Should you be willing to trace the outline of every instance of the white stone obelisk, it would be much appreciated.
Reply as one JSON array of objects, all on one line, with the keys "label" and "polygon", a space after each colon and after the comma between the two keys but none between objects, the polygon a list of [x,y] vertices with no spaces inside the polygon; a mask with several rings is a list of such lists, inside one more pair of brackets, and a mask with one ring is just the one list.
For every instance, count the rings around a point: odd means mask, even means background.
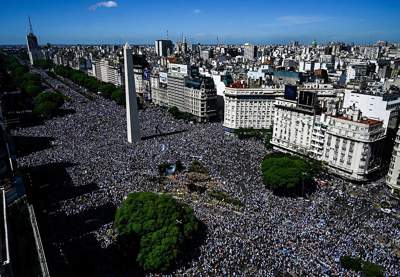
[{"label": "white stone obelisk", "polygon": [[125,81],[126,104],[127,126],[127,138],[129,143],[137,143],[140,139],[139,121],[138,112],[137,97],[135,89],[135,85],[133,69],[133,65],[132,48],[126,43],[124,47],[124,59]]}]

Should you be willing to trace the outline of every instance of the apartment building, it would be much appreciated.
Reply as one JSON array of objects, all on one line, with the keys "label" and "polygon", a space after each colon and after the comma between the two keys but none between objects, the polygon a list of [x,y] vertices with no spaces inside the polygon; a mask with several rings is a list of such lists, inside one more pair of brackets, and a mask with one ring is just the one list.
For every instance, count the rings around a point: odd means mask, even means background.
[{"label": "apartment building", "polygon": [[400,129],[399,129],[396,137],[394,146],[391,160],[388,172],[386,179],[386,183],[390,188],[393,194],[396,191],[400,192]]},{"label": "apartment building", "polygon": [[122,85],[124,81],[123,77],[122,68],[119,64],[111,60],[105,59],[102,59],[98,60],[93,60],[92,63],[92,76],[93,76],[102,81],[114,84],[116,86],[120,86]]},{"label": "apartment building", "polygon": [[332,171],[340,175],[353,180],[360,181],[364,180],[373,173],[380,169],[382,161],[385,133],[383,126],[383,122],[378,120],[362,117],[360,110],[351,109],[347,109],[345,114],[338,116],[330,115],[330,121],[327,127],[325,139],[323,161],[325,161]]},{"label": "apartment building", "polygon": [[257,87],[249,87],[244,83],[233,83],[233,84],[225,88],[224,94],[225,98],[224,103],[224,121],[223,126],[227,132],[231,132],[236,129],[243,128],[266,129],[272,128],[274,117],[274,106],[276,98],[283,96],[283,88],[255,86]]},{"label": "apartment building", "polygon": [[343,177],[356,181],[363,181],[381,168],[383,155],[383,148],[385,144],[385,129],[382,121],[362,116],[361,111],[353,107],[343,110],[339,113],[334,110],[330,113],[320,109],[316,92],[300,91],[298,96],[289,95],[285,93],[285,97],[276,99],[272,143],[277,150],[303,155],[325,162],[331,171]]},{"label": "apartment building", "polygon": [[180,111],[189,113],[195,116],[196,120],[199,122],[206,122],[217,116],[217,94],[213,79],[210,77],[199,76],[197,67],[191,67],[187,65],[179,64],[169,64],[168,72],[162,72],[158,73],[158,77],[152,77],[154,81],[151,83],[153,96],[153,103],[161,106],[172,107],[177,107]]}]

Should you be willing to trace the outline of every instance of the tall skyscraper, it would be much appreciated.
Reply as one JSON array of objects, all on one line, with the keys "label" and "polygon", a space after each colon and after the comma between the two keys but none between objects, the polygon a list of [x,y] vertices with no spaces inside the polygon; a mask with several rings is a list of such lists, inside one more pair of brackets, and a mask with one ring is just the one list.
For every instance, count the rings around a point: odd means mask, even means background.
[{"label": "tall skyscraper", "polygon": [[173,44],[171,40],[156,40],[155,43],[155,49],[157,54],[162,57],[166,57],[172,54],[173,52]]},{"label": "tall skyscraper", "polygon": [[257,46],[246,43],[244,46],[244,58],[248,60],[255,60],[253,59],[257,58],[257,53],[258,49]]},{"label": "tall skyscraper", "polygon": [[125,80],[126,106],[127,124],[127,138],[129,143],[135,143],[139,142],[140,138],[139,122],[138,113],[137,97],[135,87],[133,64],[132,48],[126,43],[124,47],[124,58]]},{"label": "tall skyscraper", "polygon": [[42,58],[42,57],[38,43],[37,37],[34,35],[32,26],[31,22],[30,17],[28,17],[29,23],[29,33],[27,36],[27,45],[28,53],[31,65],[33,65],[35,61]]}]

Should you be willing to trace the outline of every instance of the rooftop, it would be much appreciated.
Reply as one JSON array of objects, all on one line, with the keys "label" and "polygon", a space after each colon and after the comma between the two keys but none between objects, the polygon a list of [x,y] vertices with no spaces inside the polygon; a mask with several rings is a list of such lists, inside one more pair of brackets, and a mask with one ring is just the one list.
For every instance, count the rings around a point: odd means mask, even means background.
[{"label": "rooftop", "polygon": [[344,120],[355,122],[362,124],[368,125],[371,126],[378,125],[383,123],[382,121],[373,119],[371,118],[367,118],[363,117],[363,118],[357,120],[353,120],[353,119],[351,116],[347,115],[341,115],[339,116],[332,116],[332,117]]}]

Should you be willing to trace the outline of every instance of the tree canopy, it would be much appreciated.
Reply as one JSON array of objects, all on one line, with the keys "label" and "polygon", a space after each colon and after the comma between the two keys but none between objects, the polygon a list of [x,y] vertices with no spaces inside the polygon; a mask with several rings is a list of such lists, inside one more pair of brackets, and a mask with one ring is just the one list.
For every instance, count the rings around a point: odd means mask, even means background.
[{"label": "tree canopy", "polygon": [[342,256],[340,259],[340,263],[342,267],[349,270],[360,271],[362,266],[362,259],[358,258],[359,257]]},{"label": "tree canopy", "polygon": [[121,105],[125,105],[126,99],[125,93],[122,88],[116,88],[111,94],[111,99],[117,103],[117,104]]},{"label": "tree canopy", "polygon": [[34,99],[34,113],[46,117],[50,117],[55,115],[59,108],[63,105],[64,101],[64,97],[61,93],[57,92],[44,91],[37,95]]},{"label": "tree canopy", "polygon": [[121,105],[125,105],[125,94],[123,89],[116,87],[114,84],[110,83],[103,82],[99,80],[92,76],[89,76],[82,71],[73,69],[69,67],[59,65],[54,68],[54,71],[56,74],[69,79],[79,85],[84,87],[90,91],[94,93],[100,92],[103,97],[114,100],[117,104]]},{"label": "tree canopy", "polygon": [[157,271],[163,272],[173,268],[179,258],[183,256],[188,246],[199,231],[199,223],[194,214],[192,209],[185,205],[180,204],[170,196],[157,194],[149,192],[139,192],[130,194],[127,198],[117,210],[115,218],[115,226],[118,236],[126,238],[130,237],[138,239],[139,243],[139,247],[136,260],[144,270]]},{"label": "tree canopy", "polygon": [[182,119],[186,121],[190,121],[194,120],[194,116],[192,114],[185,112],[180,111],[176,106],[175,106],[168,108],[168,112],[176,119]]},{"label": "tree canopy", "polygon": [[313,177],[317,167],[313,162],[298,157],[285,154],[275,154],[266,156],[262,162],[262,166],[261,166],[264,182],[267,187],[278,193],[287,193],[292,194],[301,192],[305,189],[309,189],[313,183]]},{"label": "tree canopy", "polygon": [[358,272],[362,271],[362,276],[371,277],[377,277],[384,276],[383,268],[379,265],[372,262],[365,261],[359,257],[343,256],[340,259],[340,263],[342,267],[348,270],[352,270]]}]

